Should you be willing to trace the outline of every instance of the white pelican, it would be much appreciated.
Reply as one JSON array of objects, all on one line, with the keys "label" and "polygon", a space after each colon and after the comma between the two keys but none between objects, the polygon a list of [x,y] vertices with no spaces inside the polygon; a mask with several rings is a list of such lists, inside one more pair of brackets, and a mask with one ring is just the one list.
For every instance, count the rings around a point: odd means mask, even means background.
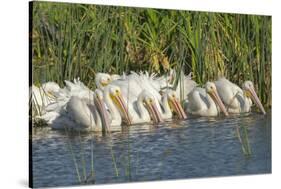
[{"label": "white pelican", "polygon": [[105,86],[106,86],[111,83],[112,80],[110,75],[105,73],[97,73],[95,77],[95,83],[97,88],[103,90]]},{"label": "white pelican", "polygon": [[229,113],[240,113],[249,112],[251,111],[252,101],[253,100],[257,106],[262,112],[263,114],[267,114],[266,113],[255,91],[253,83],[250,81],[245,81],[242,86],[242,89],[240,88],[235,84],[224,78],[221,78],[215,82],[218,92],[222,100],[225,104],[227,107]]},{"label": "white pelican", "polygon": [[166,89],[163,93],[162,91],[162,97],[161,101],[157,101],[160,102],[156,104],[164,120],[171,119],[173,115],[173,112],[177,114],[178,118],[182,119],[186,119],[187,118],[186,114],[183,109],[176,94],[176,92],[170,89]]},{"label": "white pelican", "polygon": [[78,79],[74,79],[74,83],[73,83],[69,81],[65,81],[66,86],[62,89],[59,86],[59,85],[54,82],[49,82],[45,83],[40,87],[39,88],[33,85],[31,89],[32,101],[32,105],[37,111],[37,115],[42,115],[48,112],[54,111],[56,108],[56,112],[59,112],[61,107],[62,107],[67,103],[71,96],[85,96],[86,94],[89,96],[93,95],[93,92],[89,92],[91,91],[86,87],[85,87],[83,83],[79,81],[79,77]]},{"label": "white pelican", "polygon": [[41,87],[37,87],[34,85],[31,86],[30,91],[30,96],[32,108],[35,109],[36,113],[36,115],[42,115],[45,111],[45,107],[49,105],[50,103],[55,102],[55,94],[59,92],[60,88],[58,84],[54,82],[47,82],[43,84],[42,85]]},{"label": "white pelican", "polygon": [[[158,77],[154,74],[149,75],[148,72],[140,73],[139,75],[133,72],[131,74],[133,79],[135,79],[138,85],[134,85],[134,91],[138,91],[138,88],[142,88],[147,90],[153,94],[153,96],[159,101],[156,104],[159,110],[159,111],[162,115],[163,119],[168,119],[172,118],[172,111],[173,111],[177,114],[180,119],[186,119],[186,115],[180,103],[180,100],[178,99],[181,85],[179,81],[177,87],[176,92],[169,88],[173,87],[172,86],[171,82],[172,82],[175,76],[175,72],[171,69],[168,75]],[[191,74],[185,77],[182,71],[182,76],[181,78],[184,85],[184,94],[186,94],[190,92],[197,84],[192,80],[191,79]],[[163,93],[163,88],[165,88]]]},{"label": "white pelican", "polygon": [[[65,80],[66,86],[62,89],[59,90],[54,93],[54,97],[53,101],[43,108],[43,114],[35,117],[37,119],[42,119],[46,121],[48,125],[50,125],[54,128],[59,128],[63,123],[71,128],[74,127],[80,129],[76,126],[80,124],[76,124],[75,119],[71,119],[71,113],[78,115],[74,110],[69,112],[68,110],[76,104],[78,105],[76,106],[81,108],[76,111],[84,112],[86,116],[88,109],[87,107],[94,103],[94,99],[95,93],[85,86],[79,79],[74,79],[74,82],[69,81]],[[83,124],[86,125],[90,127],[90,124]],[[91,115],[95,115],[94,111]],[[86,119],[81,122],[86,120]]]},{"label": "white pelican", "polygon": [[[228,113],[218,94],[215,84],[212,82],[207,82],[205,85],[205,89],[197,87],[192,90],[188,95],[188,100],[186,104],[186,112],[187,112],[194,115],[207,116],[217,116],[221,110],[228,117]],[[218,109],[217,105],[218,106],[220,107]]]},{"label": "white pelican", "polygon": [[73,83],[70,81],[65,80],[65,82],[66,86],[55,93],[53,93],[55,98],[54,99],[51,103],[50,103],[44,108],[44,112],[52,112],[53,115],[55,111],[56,113],[60,112],[63,107],[64,109],[66,104],[70,99],[71,97],[75,96],[88,101],[93,101],[94,99],[94,92],[87,87],[77,78],[76,80],[75,78]]},{"label": "white pelican", "polygon": [[155,100],[154,98],[148,91],[144,90],[139,94],[139,95],[136,101],[131,104],[131,103],[128,104],[129,108],[129,113],[131,117],[132,121],[133,124],[146,123],[147,123],[151,122],[151,118],[154,123],[162,122],[163,120],[156,106]]},{"label": "white pelican", "polygon": [[137,75],[133,75],[131,74],[127,76],[124,73],[123,76],[119,79],[114,80],[111,84],[117,86],[121,89],[123,95],[127,102],[132,103],[137,100],[137,99],[139,95],[145,88],[144,89],[142,85],[140,85],[139,78],[138,79]]},{"label": "white pelican", "polygon": [[119,86],[125,99],[131,104],[137,101],[138,96],[142,93],[143,90],[149,91],[150,94],[154,97],[156,104],[156,106],[161,116],[164,120],[172,118],[172,110],[176,112],[181,119],[185,119],[186,115],[181,106],[176,96],[176,93],[171,90],[172,89],[167,89],[163,94],[163,99],[160,93],[161,87],[163,85],[165,85],[163,78],[159,80],[153,82],[153,78],[150,78],[147,74],[140,73],[140,75],[134,72],[131,73],[131,74],[118,80],[113,81],[112,84],[115,85]]},{"label": "white pelican", "polygon": [[112,122],[119,124],[120,124],[121,120],[121,118],[125,119],[125,123],[128,125],[142,123],[146,122],[150,122],[151,120],[155,123],[161,122],[162,120],[161,116],[156,107],[154,97],[146,91],[141,92],[136,100],[131,103],[125,100],[123,97],[120,87],[110,84],[104,88],[104,97],[107,107],[109,108],[110,114],[112,118]]},{"label": "white pelican", "polygon": [[103,94],[104,100],[109,110],[111,117],[111,125],[116,126],[121,125],[122,119],[122,117],[125,123],[125,124],[130,125],[132,124],[132,121],[129,115],[128,107],[127,107],[120,89],[118,86],[113,85],[109,85],[105,87],[104,88]]},{"label": "white pelican", "polygon": [[[50,105],[46,108],[50,111],[39,117],[44,120],[54,129],[65,129],[65,126],[73,130],[94,131],[101,131],[104,127],[108,131],[121,131],[122,116],[126,124],[131,125],[131,119],[129,115],[127,106],[126,106],[122,95],[119,88],[115,86],[109,85],[104,88],[104,92],[98,89],[95,90],[95,92],[85,90],[85,92],[81,91],[76,93],[72,91],[69,100],[63,101],[63,103],[59,104],[59,101]],[[65,82],[69,85],[74,85],[70,82]],[[93,94],[93,97],[89,96],[88,93]],[[105,109],[108,108],[109,112]]]},{"label": "white pelican", "polygon": [[54,129],[68,129],[76,131],[89,131],[100,132],[102,131],[107,132],[111,132],[107,113],[103,100],[103,96],[99,93],[95,93],[93,97],[94,101],[76,96],[72,96],[67,103],[65,109],[63,109],[59,112],[49,112],[41,117],[46,120],[51,126]]},{"label": "white pelican", "polygon": [[[108,132],[113,131],[119,131],[122,129],[121,125],[123,116],[124,121],[129,125],[131,124],[131,119],[129,115],[127,107],[125,105],[124,100],[121,93],[119,88],[115,86],[109,85],[104,88],[104,92],[96,88],[93,99],[85,98],[77,96],[71,96],[69,101],[68,101],[63,109],[62,107],[60,112],[52,111],[40,117],[43,119],[54,129],[64,129],[66,127],[72,130],[90,131],[94,131],[98,132],[104,130]],[[109,110],[106,110],[105,104]]]},{"label": "white pelican", "polygon": [[[151,92],[156,100],[156,105],[158,109],[164,120],[173,118],[172,117],[174,112],[177,114],[180,119],[186,119],[186,115],[181,105],[177,95],[176,92],[169,88],[173,86],[169,83],[171,80],[170,76],[164,76],[157,78],[155,74],[152,74],[150,77],[147,72],[145,74],[141,73],[138,82],[139,82],[139,86],[146,89]],[[167,89],[162,90],[160,89],[165,88]]]}]

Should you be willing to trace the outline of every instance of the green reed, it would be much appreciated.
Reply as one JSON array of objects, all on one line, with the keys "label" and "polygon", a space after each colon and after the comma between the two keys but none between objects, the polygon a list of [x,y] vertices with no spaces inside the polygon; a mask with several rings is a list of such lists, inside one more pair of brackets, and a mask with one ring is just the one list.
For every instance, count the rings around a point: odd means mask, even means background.
[{"label": "green reed", "polygon": [[96,72],[105,72],[121,74],[122,72],[146,70],[163,74],[173,67],[178,73],[181,69],[187,74],[192,71],[196,82],[202,84],[209,80],[215,80],[220,76],[224,76],[241,86],[244,80],[252,80],[265,107],[271,107],[271,17],[267,16],[200,12],[169,10],[119,7],[76,4],[41,2],[34,2],[32,36],[32,63],[33,83],[38,84],[50,80],[55,81],[62,85],[64,80],[78,77],[90,87],[94,87],[94,78]]},{"label": "green reed", "polygon": [[67,140],[67,148],[72,160],[74,165],[78,183],[81,184],[90,184],[88,183],[94,184],[96,179],[95,175],[94,164],[94,159],[93,155],[94,151],[93,146],[93,141],[91,141],[91,145],[90,168],[90,172],[87,171],[87,166],[88,162],[86,160],[86,155],[85,146],[82,141],[83,135],[81,135],[81,132],[78,132],[78,139],[76,140],[74,139],[72,135],[71,135],[73,131],[65,127],[65,132]]},{"label": "green reed", "polygon": [[81,183],[82,179],[81,181],[81,177],[80,173],[77,159],[74,152],[72,144],[69,138],[70,138],[69,133],[69,129],[68,131],[67,127],[65,127],[65,133],[69,136],[67,136],[69,140],[67,142],[67,147],[69,151],[74,164],[77,177],[78,182]]},{"label": "green reed", "polygon": [[244,155],[248,157],[251,156],[252,152],[249,140],[248,134],[248,130],[246,126],[244,125],[240,125],[242,126],[238,126],[236,130],[238,139],[241,144],[241,147]]},{"label": "green reed", "polygon": [[110,152],[112,160],[112,163],[114,167],[115,175],[117,178],[119,175],[119,169],[118,168],[116,159],[115,154],[113,148],[113,142],[111,138],[109,139],[110,141]]}]

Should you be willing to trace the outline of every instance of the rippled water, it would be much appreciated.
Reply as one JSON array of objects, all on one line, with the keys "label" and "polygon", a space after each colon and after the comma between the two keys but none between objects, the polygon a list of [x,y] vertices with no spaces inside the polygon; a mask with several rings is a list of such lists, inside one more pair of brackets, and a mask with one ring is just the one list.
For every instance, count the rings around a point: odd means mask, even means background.
[{"label": "rippled water", "polygon": [[[82,183],[87,176],[88,183],[94,183],[98,184],[137,181],[162,180],[201,177],[269,173],[271,172],[271,114],[264,115],[252,113],[251,114],[218,118],[194,117],[189,118],[183,121],[173,121],[160,125],[156,127],[151,125],[136,125],[125,129],[121,132],[112,133],[112,136],[101,136],[100,134],[88,133],[67,133],[64,131],[55,131],[48,128],[39,128],[33,130],[32,150],[33,174],[33,181],[34,187],[57,186],[62,186],[80,184],[79,179]],[[244,153],[241,148],[247,149]],[[95,176],[90,176],[92,172]],[[240,135],[241,142],[238,137]]]}]

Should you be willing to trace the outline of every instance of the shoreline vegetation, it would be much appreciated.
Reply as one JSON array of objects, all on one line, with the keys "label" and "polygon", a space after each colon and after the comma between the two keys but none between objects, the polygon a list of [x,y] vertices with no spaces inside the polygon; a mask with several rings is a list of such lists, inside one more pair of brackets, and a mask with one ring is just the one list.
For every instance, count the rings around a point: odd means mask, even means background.
[{"label": "shoreline vegetation", "polygon": [[250,15],[171,10],[135,8],[110,6],[46,2],[32,2],[32,33],[31,37],[32,49],[32,64],[33,84],[38,85],[48,81],[55,81],[62,87],[64,80],[72,80],[78,77],[91,89],[95,88],[94,78],[96,73],[103,72],[114,74],[121,74],[125,72],[146,70],[164,75],[171,67],[179,73],[182,69],[186,75],[192,71],[196,83],[203,84],[223,76],[240,86],[246,80],[253,81],[258,95],[266,108],[271,108],[271,87],[272,83],[271,76],[271,56],[272,52],[271,45],[272,41],[271,36],[272,20],[270,16]]}]

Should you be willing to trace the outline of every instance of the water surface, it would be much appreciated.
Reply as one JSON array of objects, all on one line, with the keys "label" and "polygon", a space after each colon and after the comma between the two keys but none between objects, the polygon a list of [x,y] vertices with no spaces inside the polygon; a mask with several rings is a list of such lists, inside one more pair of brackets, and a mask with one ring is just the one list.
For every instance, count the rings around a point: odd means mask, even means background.
[{"label": "water surface", "polygon": [[94,183],[99,184],[138,181],[143,181],[190,178],[199,177],[221,176],[254,174],[271,173],[271,114],[263,115],[254,113],[236,116],[211,118],[201,117],[189,117],[187,120],[181,121],[174,120],[157,126],[149,125],[137,125],[126,128],[121,132],[112,133],[111,136],[104,136],[94,133],[69,133],[65,131],[57,131],[46,128],[39,128],[33,129],[32,150],[33,160],[33,181],[34,187],[42,187],[74,185],[79,184],[85,180],[89,183]]}]

